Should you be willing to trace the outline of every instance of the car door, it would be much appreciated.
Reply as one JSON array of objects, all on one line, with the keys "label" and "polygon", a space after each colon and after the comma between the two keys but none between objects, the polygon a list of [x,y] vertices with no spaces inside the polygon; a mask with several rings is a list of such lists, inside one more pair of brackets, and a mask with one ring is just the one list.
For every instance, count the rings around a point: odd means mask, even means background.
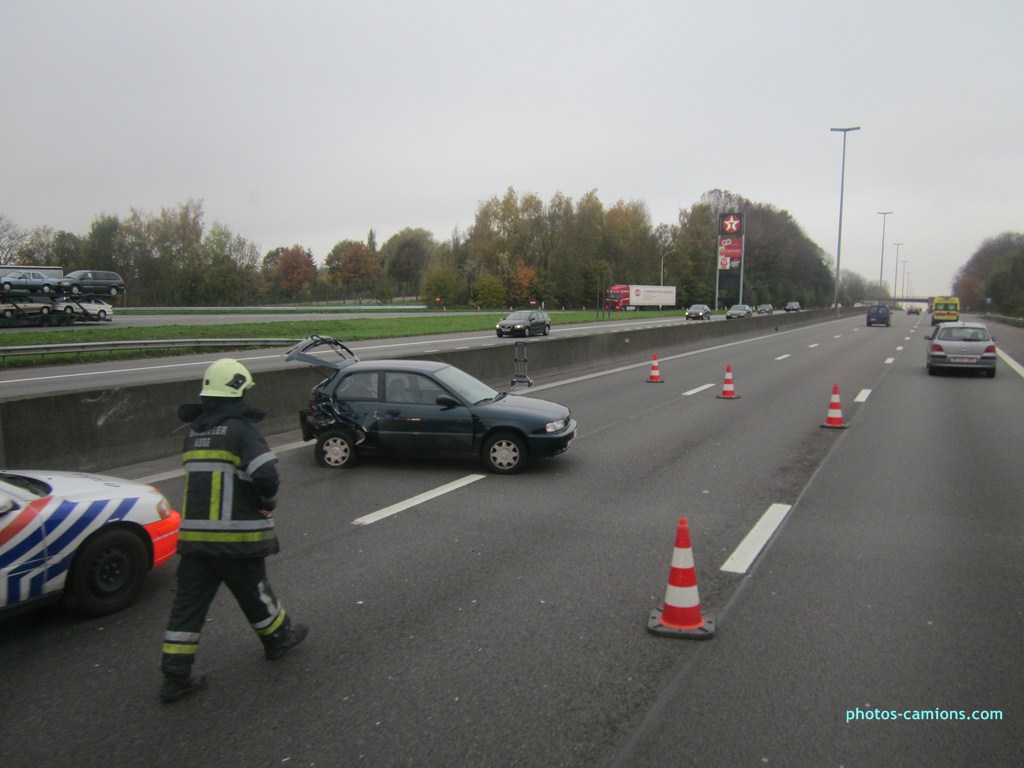
[{"label": "car door", "polygon": [[405,371],[387,371],[384,378],[385,400],[376,422],[381,451],[394,454],[424,456],[435,454],[466,454],[473,450],[473,421],[469,408],[462,405],[441,405],[436,402],[439,396],[451,396],[449,392],[435,380],[421,373]]}]

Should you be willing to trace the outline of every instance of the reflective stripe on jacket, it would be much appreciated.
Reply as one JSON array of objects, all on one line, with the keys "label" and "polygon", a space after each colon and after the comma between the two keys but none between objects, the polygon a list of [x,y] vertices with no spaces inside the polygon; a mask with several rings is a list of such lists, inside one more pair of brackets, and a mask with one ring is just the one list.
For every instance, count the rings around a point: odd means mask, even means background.
[{"label": "reflective stripe on jacket", "polygon": [[260,510],[275,503],[279,480],[276,465],[277,459],[256,427],[242,403],[228,405],[204,406],[200,415],[192,421],[184,446],[185,487],[177,549],[178,554],[238,557],[266,556],[279,550],[272,517],[262,517]]}]

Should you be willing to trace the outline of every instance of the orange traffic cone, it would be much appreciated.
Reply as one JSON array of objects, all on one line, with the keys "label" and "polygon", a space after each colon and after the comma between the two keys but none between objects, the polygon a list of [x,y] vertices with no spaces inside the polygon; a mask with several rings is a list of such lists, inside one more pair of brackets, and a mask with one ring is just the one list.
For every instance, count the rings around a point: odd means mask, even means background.
[{"label": "orange traffic cone", "polygon": [[824,428],[840,429],[844,429],[849,426],[843,422],[840,400],[838,384],[836,383],[833,388],[826,423],[819,425]]},{"label": "orange traffic cone", "polygon": [[723,388],[722,392],[718,397],[721,399],[738,399],[739,397],[735,392],[731,364],[727,364]]},{"label": "orange traffic cone", "polygon": [[648,383],[664,383],[661,378],[657,355],[655,352],[653,359],[649,377],[646,381]]},{"label": "orange traffic cone", "polygon": [[713,616],[702,616],[687,519],[679,518],[671,567],[663,607],[652,612],[648,624],[649,631],[657,635],[680,638],[707,639],[713,636],[715,629]]}]

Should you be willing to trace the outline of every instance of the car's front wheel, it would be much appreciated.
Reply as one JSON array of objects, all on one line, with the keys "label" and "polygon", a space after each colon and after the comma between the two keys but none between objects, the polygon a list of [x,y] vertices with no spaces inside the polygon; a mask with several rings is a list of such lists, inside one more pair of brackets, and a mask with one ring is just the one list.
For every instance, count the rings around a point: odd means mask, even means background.
[{"label": "car's front wheel", "polygon": [[484,444],[482,454],[485,465],[490,471],[500,474],[512,474],[521,470],[527,462],[527,453],[525,443],[521,437],[512,433],[500,433],[490,437]]},{"label": "car's front wheel", "polygon": [[139,536],[122,527],[108,530],[101,530],[86,542],[76,555],[70,574],[66,593],[72,606],[90,615],[101,616],[121,611],[132,602],[140,589],[149,566],[149,556],[145,545]]},{"label": "car's front wheel", "polygon": [[355,465],[357,461],[357,456],[355,448],[355,443],[350,434],[341,430],[330,430],[317,437],[315,448],[315,456],[319,466],[327,468],[349,468]]}]

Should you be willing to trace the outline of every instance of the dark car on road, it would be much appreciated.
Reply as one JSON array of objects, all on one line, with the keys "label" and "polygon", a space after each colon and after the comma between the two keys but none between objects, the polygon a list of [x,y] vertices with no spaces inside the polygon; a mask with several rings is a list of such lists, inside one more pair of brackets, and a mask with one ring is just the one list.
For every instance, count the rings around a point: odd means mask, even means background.
[{"label": "dark car on road", "polygon": [[774,311],[773,305],[769,303],[763,303],[758,305],[756,312],[760,315],[763,314],[772,315]]},{"label": "dark car on road", "polygon": [[59,282],[59,289],[63,292],[74,295],[87,294],[102,294],[112,296],[125,293],[126,289],[125,283],[121,276],[115,272],[96,270],[77,270],[67,274]]},{"label": "dark car on road", "polygon": [[726,319],[743,318],[750,317],[752,314],[751,308],[745,304],[735,304],[730,307],[726,314]]},{"label": "dark car on road", "polygon": [[704,304],[694,304],[687,309],[686,318],[689,319],[711,320],[712,312],[709,306]]},{"label": "dark car on road", "polygon": [[797,312],[801,311],[801,304],[797,301],[792,301],[785,304],[784,311],[788,313],[791,312]]},{"label": "dark car on road", "polygon": [[310,336],[285,353],[285,360],[307,363],[327,377],[314,387],[309,404],[298,413],[303,439],[315,441],[315,458],[321,467],[350,468],[363,455],[403,456],[427,458],[460,457],[479,459],[492,472],[507,474],[518,472],[532,459],[557,455],[568,449],[578,427],[567,407],[550,401],[499,392],[465,372],[444,362],[425,360],[383,360],[361,361],[344,344],[330,337]]},{"label": "dark car on road", "polygon": [[539,310],[521,310],[512,312],[496,324],[496,333],[497,337],[510,336],[549,335],[552,322],[546,312]]},{"label": "dark car on road", "polygon": [[882,304],[876,304],[868,307],[866,317],[866,325],[870,327],[876,324],[883,325],[889,327],[891,324],[891,312],[889,306]]}]

